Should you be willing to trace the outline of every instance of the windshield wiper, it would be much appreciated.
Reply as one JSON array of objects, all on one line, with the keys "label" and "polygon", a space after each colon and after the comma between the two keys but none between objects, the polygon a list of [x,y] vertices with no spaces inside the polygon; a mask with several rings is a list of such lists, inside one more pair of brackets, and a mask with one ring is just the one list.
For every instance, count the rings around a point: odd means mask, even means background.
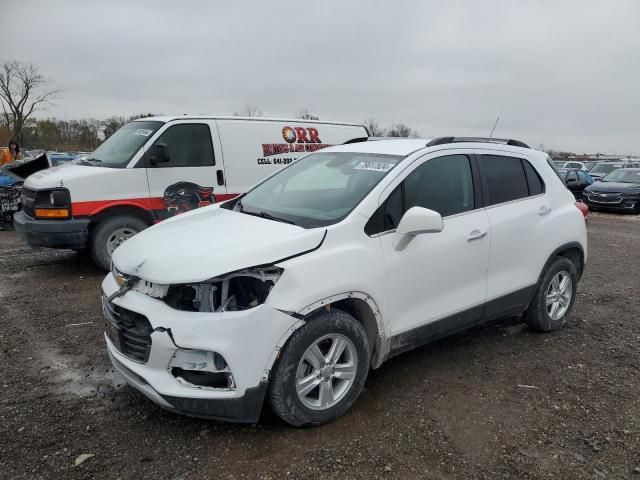
[{"label": "windshield wiper", "polygon": [[245,210],[238,201],[240,208],[240,212],[248,215],[255,216],[271,220],[289,224],[296,225],[295,222],[289,220],[274,216],[264,211],[257,212]]},{"label": "windshield wiper", "polygon": [[264,211],[261,211],[257,213],[259,216],[263,218],[281,222],[293,225],[297,225],[293,221],[278,217],[272,215]]}]

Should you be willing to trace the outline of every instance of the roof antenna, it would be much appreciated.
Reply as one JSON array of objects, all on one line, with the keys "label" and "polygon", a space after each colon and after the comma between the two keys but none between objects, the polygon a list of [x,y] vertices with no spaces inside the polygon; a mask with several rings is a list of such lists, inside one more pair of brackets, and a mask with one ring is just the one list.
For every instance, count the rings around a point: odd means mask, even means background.
[{"label": "roof antenna", "polygon": [[497,117],[490,134],[489,137],[490,138],[492,138],[494,132],[497,125],[499,121],[499,116]]}]

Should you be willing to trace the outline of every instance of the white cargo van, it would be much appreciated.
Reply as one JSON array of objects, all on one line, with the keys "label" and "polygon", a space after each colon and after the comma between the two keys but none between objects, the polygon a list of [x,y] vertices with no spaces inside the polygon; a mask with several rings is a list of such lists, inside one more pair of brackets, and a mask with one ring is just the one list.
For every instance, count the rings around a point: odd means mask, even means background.
[{"label": "white cargo van", "polygon": [[122,127],[80,164],[56,167],[33,174],[25,181],[22,197],[22,210],[14,216],[15,226],[20,236],[30,245],[57,248],[88,249],[95,263],[108,270],[113,250],[124,241],[150,225],[192,209],[229,199],[245,191],[260,180],[309,152],[368,136],[366,128],[361,125],[293,119],[272,119],[208,116],[176,116],[139,119]]}]

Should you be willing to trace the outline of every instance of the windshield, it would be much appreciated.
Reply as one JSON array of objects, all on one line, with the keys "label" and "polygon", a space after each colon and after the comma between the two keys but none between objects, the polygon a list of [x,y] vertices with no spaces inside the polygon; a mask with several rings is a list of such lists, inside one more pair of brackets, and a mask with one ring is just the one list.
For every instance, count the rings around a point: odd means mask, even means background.
[{"label": "windshield", "polygon": [[587,170],[591,170],[591,168],[597,163],[592,161],[587,161],[583,163],[585,164],[584,165]]},{"label": "windshield", "polygon": [[137,121],[126,124],[118,130],[97,148],[86,160],[103,167],[120,168],[125,168],[134,155],[140,148],[159,128],[164,122],[150,121]]},{"label": "windshield", "polygon": [[321,227],[335,223],[347,216],[358,204],[404,157],[398,156],[349,152],[319,152],[308,155],[271,177],[225,208],[232,208],[243,213],[295,224],[307,228]]},{"label": "windshield", "polygon": [[605,176],[601,181],[606,182],[636,183],[640,184],[640,170],[618,169]]},{"label": "windshield", "polygon": [[599,163],[594,166],[590,172],[593,173],[602,173],[607,174],[615,170],[624,167],[622,166],[624,165],[620,164]]}]

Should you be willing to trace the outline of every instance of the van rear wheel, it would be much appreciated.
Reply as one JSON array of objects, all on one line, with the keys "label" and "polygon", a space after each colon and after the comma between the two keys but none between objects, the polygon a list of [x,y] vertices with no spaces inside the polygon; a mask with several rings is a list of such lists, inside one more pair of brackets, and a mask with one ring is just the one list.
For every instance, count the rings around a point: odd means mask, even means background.
[{"label": "van rear wheel", "polygon": [[286,345],[276,366],[273,370],[269,391],[269,399],[272,410],[286,422],[294,426],[319,425],[340,417],[353,405],[360,393],[368,375],[370,360],[370,348],[364,327],[353,317],[338,308],[330,311],[324,311],[313,317],[304,325],[294,332]]},{"label": "van rear wheel", "polygon": [[93,230],[91,238],[90,252],[93,260],[100,268],[108,271],[110,267],[112,253],[117,247],[136,234],[148,227],[147,224],[142,220],[136,217],[125,215],[118,215],[106,219],[100,222]]}]

